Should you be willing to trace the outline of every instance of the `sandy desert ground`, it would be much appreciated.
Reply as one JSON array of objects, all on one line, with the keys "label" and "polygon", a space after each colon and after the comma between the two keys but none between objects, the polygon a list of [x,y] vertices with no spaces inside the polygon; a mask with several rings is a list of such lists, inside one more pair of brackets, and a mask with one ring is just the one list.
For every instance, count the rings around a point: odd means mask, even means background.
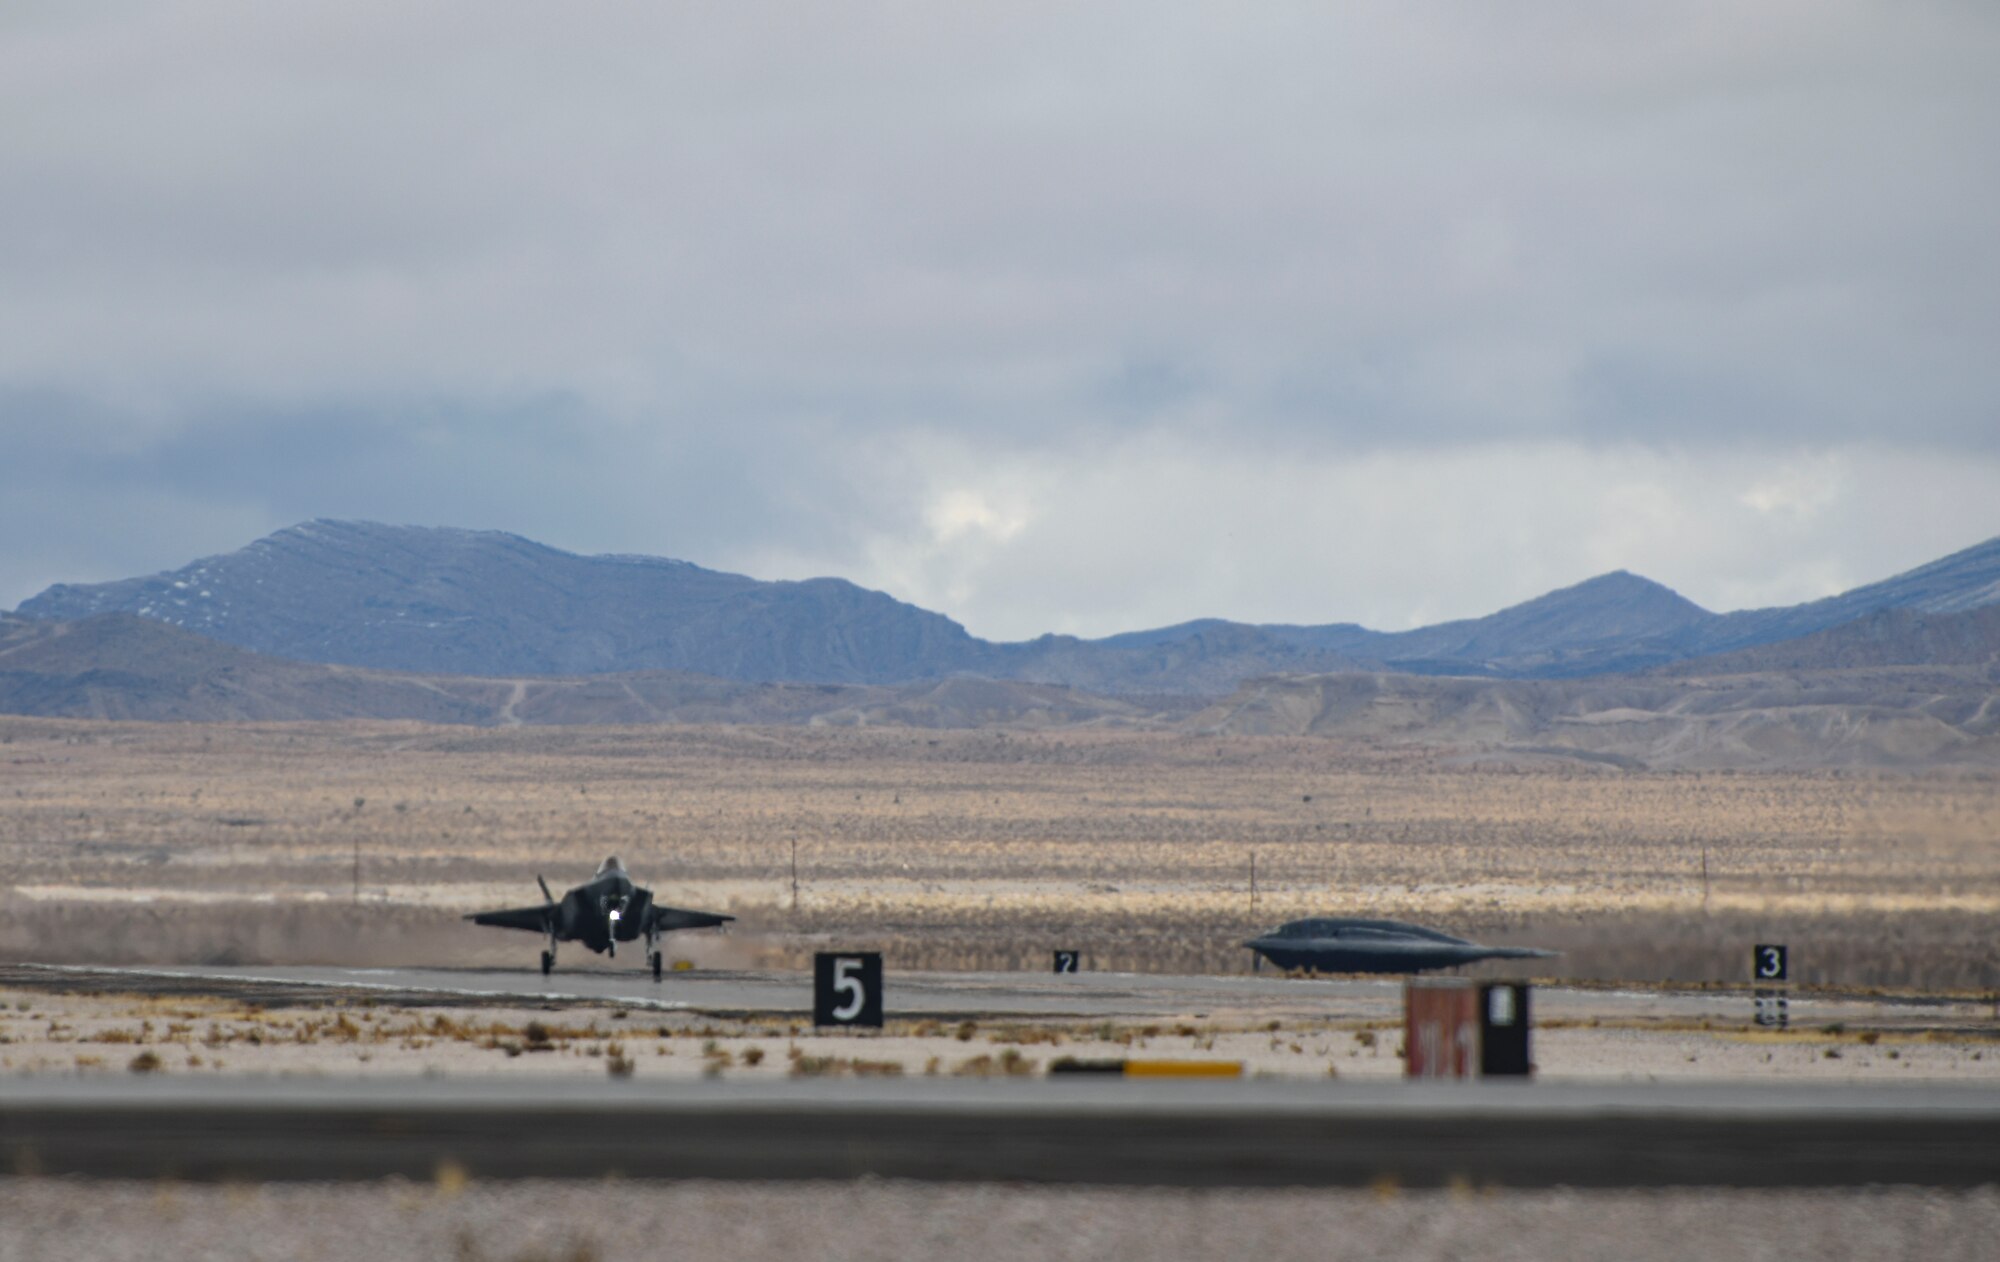
[{"label": "sandy desert ground", "polygon": [[1559,947],[1562,976],[1691,980],[1740,977],[1747,943],[1788,941],[1801,982],[1972,991],[2000,988],[1989,927],[2000,908],[2000,777],[1839,773],[1650,773],[1571,763],[1515,765],[1321,739],[1085,731],[1039,734],[726,727],[474,730],[406,725],[151,725],[0,719],[0,959],[509,963],[532,957],[532,943],[460,923],[464,910],[536,902],[535,874],[571,885],[614,851],[666,901],[739,915],[732,936],[676,939],[677,953],[698,963],[801,963],[812,940],[881,947],[904,968],[1038,967],[1051,943],[1083,948],[1093,968],[1224,973],[1249,966],[1241,938],[1293,915],[1323,912],[1406,916],[1490,940]]},{"label": "sandy desert ground", "polygon": [[[483,1006],[383,1004],[346,998],[273,1006],[206,997],[65,993],[55,978],[50,989],[0,989],[0,1073],[314,1076],[577,1075],[654,1079],[885,1076],[1041,1076],[1059,1058],[1236,1061],[1252,1076],[1367,1081],[1402,1077],[1402,1031],[1397,1021],[1238,1014],[1223,1019],[1192,1013],[1154,1020],[892,1020],[882,1032],[815,1031],[807,1019],[725,1019],[707,1014],[586,1005]],[[2000,1026],[1986,1005],[1934,1006],[1777,1030],[1754,1027],[1745,1001],[1743,1020],[1671,1020],[1649,1015],[1538,1022],[1533,1044],[1538,1076],[1544,1081],[2000,1082]]]},{"label": "sandy desert ground", "polygon": [[[1041,734],[732,728],[473,730],[400,725],[152,726],[0,719],[0,960],[525,965],[534,941],[463,924],[464,910],[534,901],[534,874],[573,884],[614,851],[666,901],[738,914],[736,932],[676,939],[672,953],[699,965],[797,967],[817,942],[884,948],[892,968],[1044,968],[1050,945],[1081,946],[1092,969],[1227,973],[1247,968],[1242,936],[1308,911],[1407,916],[1490,940],[1562,947],[1551,976],[1740,981],[1752,941],[1790,942],[1800,984],[1950,997],[1950,1028],[1542,1025],[1535,1054],[1544,1077],[1991,1081],[2000,1072],[1990,998],[2000,982],[1989,929],[2000,906],[2000,781],[1976,775],[1658,773],[1385,749],[1331,740],[1091,731]],[[470,1184],[445,1171],[435,1183],[181,1188],[0,1177],[0,1260],[161,1256],[437,1258],[530,1262],[653,1256],[799,1257],[1551,1257],[1982,1257],[2000,1222],[1995,1193],[1893,1188],[1830,1192],[1168,1192],[905,1185]],[[0,992],[0,1072],[76,1075],[564,1074],[614,1076],[1039,1073],[1059,1054],[1240,1059],[1255,1073],[1362,1079],[1400,1074],[1396,1028],[1348,1021],[894,1024],[879,1037],[819,1037],[789,1021],[730,1021],[603,1008],[451,1007],[325,1002],[261,1008],[223,999],[65,994],[34,986]]]},{"label": "sandy desert ground", "polygon": [[[1552,978],[1742,983],[1752,942],[1788,941],[1800,986],[1957,999],[1961,1018],[1926,1030],[1881,1026],[1775,1035],[1747,1028],[1544,1026],[1537,1056],[1550,1076],[1986,1076],[1999,971],[1989,930],[2000,907],[2000,780],[1976,776],[1643,773],[1598,766],[1494,765],[1314,739],[1077,732],[1040,735],[725,727],[474,731],[406,725],[179,726],[0,720],[0,960],[530,965],[535,938],[464,924],[466,909],[533,902],[536,872],[562,888],[614,851],[665,900],[739,915],[733,932],[670,938],[670,953],[697,966],[801,967],[815,946],[881,947],[891,969],[1044,968],[1053,945],[1082,947],[1089,969],[1229,974],[1249,967],[1240,939],[1288,916],[1320,912],[1407,916],[1488,939],[1562,947],[1530,970]],[[647,1074],[775,1074],[866,1060],[885,1073],[1003,1072],[1128,1047],[1239,1058],[1261,1073],[1397,1074],[1393,1030],[1296,1021],[1081,1028],[900,1029],[824,1051],[798,1027],[586,1010],[241,1010],[226,1003],[16,993],[0,1008],[0,1069],[117,1072],[150,1047],[168,1072],[585,1072],[622,1058]]]}]

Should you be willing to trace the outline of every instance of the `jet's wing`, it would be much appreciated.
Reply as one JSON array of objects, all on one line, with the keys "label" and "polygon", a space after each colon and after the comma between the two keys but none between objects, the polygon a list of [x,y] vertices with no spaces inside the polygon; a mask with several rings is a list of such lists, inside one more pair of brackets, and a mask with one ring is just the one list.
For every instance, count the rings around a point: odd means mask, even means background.
[{"label": "jet's wing", "polygon": [[542,933],[549,932],[551,920],[557,909],[548,903],[538,906],[469,914],[465,918],[477,924],[526,930]]},{"label": "jet's wing", "polygon": [[673,908],[655,904],[650,907],[651,927],[657,932],[714,927],[735,920],[734,916]]}]

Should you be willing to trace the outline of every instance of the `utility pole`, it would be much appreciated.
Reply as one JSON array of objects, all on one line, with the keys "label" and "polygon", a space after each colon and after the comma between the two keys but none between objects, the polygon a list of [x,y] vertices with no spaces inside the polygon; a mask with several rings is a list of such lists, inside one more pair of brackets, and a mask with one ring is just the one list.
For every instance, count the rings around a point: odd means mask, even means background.
[{"label": "utility pole", "polygon": [[1256,910],[1257,898],[1255,852],[1254,848],[1249,851],[1249,903],[1250,911],[1254,914]]},{"label": "utility pole", "polygon": [[359,903],[359,883],[361,867],[359,838],[358,834],[354,841],[353,860],[353,902],[357,907]]},{"label": "utility pole", "polygon": [[1705,844],[1702,849],[1702,869],[1703,903],[1704,914],[1708,914],[1710,903],[1710,885],[1708,855],[1708,848]]},{"label": "utility pole", "polygon": [[797,840],[794,836],[790,841],[790,864],[791,910],[795,917],[799,908],[798,868],[797,863]]}]

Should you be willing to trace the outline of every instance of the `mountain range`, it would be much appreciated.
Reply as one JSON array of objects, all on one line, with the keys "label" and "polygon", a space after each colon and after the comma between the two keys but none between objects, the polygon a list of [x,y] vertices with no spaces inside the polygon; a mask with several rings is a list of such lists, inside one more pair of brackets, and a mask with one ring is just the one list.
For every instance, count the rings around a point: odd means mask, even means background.
[{"label": "mountain range", "polygon": [[1131,728],[1193,736],[1238,735],[1348,739],[1459,760],[1558,761],[1634,768],[2000,768],[2000,605],[1957,614],[1888,611],[1801,639],[1680,664],[1670,672],[1566,679],[1514,680],[1358,671],[1251,678],[1223,698],[1100,696],[1060,686],[962,676],[889,685],[746,682],[675,672],[497,678],[403,673],[273,658],[121,611],[63,623],[0,615],[0,713],[52,718],[189,722],[381,719],[496,727],[565,724],[748,723],[959,729]]},{"label": "mountain range", "polygon": [[0,620],[0,715],[151,721],[397,720],[490,726],[717,722],[957,728],[1131,727],[1165,732],[1347,738],[1457,758],[1557,759],[1630,767],[2000,767],[2000,540],[1838,597],[1792,608],[1716,615],[1637,575],[1609,574],[1482,618],[1392,634],[1346,625],[1274,628],[1211,620],[1090,641],[1050,636],[1020,644],[989,644],[942,617],[843,582],[767,583],[654,558],[576,557],[507,535],[313,522],[165,576],[51,590]]},{"label": "mountain range", "polygon": [[1091,640],[1052,635],[1014,644],[981,640],[947,617],[837,578],[769,582],[657,557],[573,554],[502,532],[319,520],[281,530],[236,552],[197,561],[173,572],[88,585],[57,585],[21,604],[20,617],[73,623],[112,611],[133,614],[272,657],[418,674],[500,678],[678,671],[743,682],[890,685],[968,676],[1061,686],[1107,695],[1225,696],[1247,679],[1266,675],[1377,672],[1526,679],[1575,678],[1636,672],[1812,635],[1888,610],[1944,615],[2000,604],[2000,537],[1877,583],[1808,604],[1717,615],[1656,582],[1619,570],[1482,617],[1400,632],[1374,631],[1354,624],[1262,625],[1210,619]]},{"label": "mountain range", "polygon": [[745,682],[683,672],[501,678],[399,672],[305,662],[263,655],[134,614],[111,612],[68,623],[0,615],[0,714],[121,721],[217,722],[367,719],[492,726],[729,722],[879,725],[946,728],[1153,724],[1193,711],[1196,702],[1157,697],[1149,703],[1085,694],[1059,686],[995,681],[963,676],[894,685]]}]

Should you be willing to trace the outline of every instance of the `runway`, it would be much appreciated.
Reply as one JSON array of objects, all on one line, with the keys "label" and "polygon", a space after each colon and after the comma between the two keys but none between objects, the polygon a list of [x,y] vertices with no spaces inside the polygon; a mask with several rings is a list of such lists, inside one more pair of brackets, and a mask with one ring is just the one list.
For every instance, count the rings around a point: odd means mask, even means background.
[{"label": "runway", "polygon": [[[728,1080],[520,1078],[42,1076],[0,1079],[0,1169],[123,1178],[226,1179],[432,1178],[443,1167],[482,1177],[789,1179],[886,1178],[1187,1186],[1497,1185],[1502,1186],[1843,1186],[1888,1182],[1960,1187],[2000,1181],[2000,1091],[1972,1086],[1789,1086],[1518,1083],[1421,1084],[1335,1080],[1157,1081],[945,1078]],[[0,987],[156,995],[217,995],[268,1006],[364,1000],[406,1005],[614,1007],[741,1018],[810,1019],[810,978],[785,972],[679,972],[657,983],[637,970],[498,970],[171,966],[139,968],[0,965]],[[1151,1021],[1183,1016],[1221,1023],[1280,1017],[1376,1023],[1400,1018],[1401,980],[1107,974],[891,973],[884,983],[888,1019]],[[1544,987],[1536,988],[1537,1021],[1745,1022],[1750,999],[1742,992]],[[1794,1000],[1794,1021],[1923,1024],[1967,1015],[1970,1006],[1821,995]]]},{"label": "runway", "polygon": [[[671,973],[657,983],[641,970],[585,966],[544,977],[532,971],[496,969],[376,969],[317,966],[154,966],[130,968],[31,965],[22,970],[93,986],[224,994],[350,992],[405,1002],[545,1003],[610,1005],[738,1018],[796,1017],[812,1012],[811,976],[802,972],[712,970]],[[1364,1017],[1399,1012],[1401,982],[1371,980],[1292,983],[1280,978],[1120,974],[928,973],[891,971],[885,979],[884,1007],[888,1018],[936,1019],[1153,1018],[1243,1010],[1319,1012],[1331,1001]]]},{"label": "runway", "polygon": [[1456,1185],[1526,1187],[1973,1185],[2000,1182],[2000,1093],[1956,1088],[1780,1088],[1113,1081],[789,1081],[766,1083],[591,1081],[20,1078],[0,1081],[0,1150],[16,1173],[177,1180],[429,1179],[448,1169],[479,1179],[520,1177],[769,1180],[880,1178],[1085,1185],[1262,1186]]},{"label": "runway", "polygon": [[[810,974],[772,971],[703,971],[671,973],[658,983],[641,970],[595,967],[561,970],[546,978],[531,970],[184,965],[143,967],[0,965],[0,985],[59,986],[70,989],[228,995],[267,1003],[312,1001],[344,994],[412,1004],[522,1004],[605,1005],[736,1018],[798,1018],[812,1012]],[[1273,975],[1191,976],[1086,972],[1068,975],[1003,972],[900,972],[891,968],[884,980],[884,1006],[887,1019],[1022,1019],[1143,1020],[1185,1017],[1220,1020],[1276,1017],[1381,1022],[1401,1019],[1401,978],[1291,979]],[[1537,985],[1534,998],[1538,1022],[1634,1019],[1742,1024],[1752,1003],[1744,991]],[[1807,993],[1791,997],[1791,1020],[1799,1026],[1856,1020],[1919,1024],[1951,1005],[1943,1001]]]}]

